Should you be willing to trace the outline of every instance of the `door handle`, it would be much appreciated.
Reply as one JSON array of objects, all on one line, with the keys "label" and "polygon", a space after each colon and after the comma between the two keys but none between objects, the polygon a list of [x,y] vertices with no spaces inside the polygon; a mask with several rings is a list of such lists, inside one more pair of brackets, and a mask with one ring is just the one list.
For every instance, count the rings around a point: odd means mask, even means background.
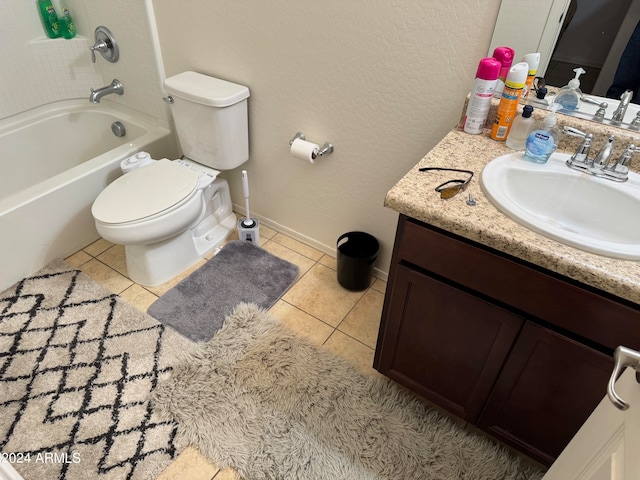
[{"label": "door handle", "polygon": [[614,369],[607,385],[607,396],[617,409],[626,410],[629,408],[629,404],[622,399],[615,391],[615,381],[626,367],[633,367],[636,371],[636,379],[638,379],[638,372],[640,372],[640,352],[619,345],[614,352]]}]

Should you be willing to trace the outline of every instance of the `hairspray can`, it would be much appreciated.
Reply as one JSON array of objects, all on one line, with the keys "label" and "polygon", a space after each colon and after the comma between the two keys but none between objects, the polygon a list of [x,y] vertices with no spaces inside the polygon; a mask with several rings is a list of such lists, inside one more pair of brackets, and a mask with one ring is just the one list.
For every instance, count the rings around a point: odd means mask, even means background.
[{"label": "hairspray can", "polygon": [[529,68],[527,62],[521,62],[510,68],[506,79],[504,88],[492,127],[490,135],[492,139],[499,141],[505,141],[507,137],[516,115],[517,106],[525,84]]},{"label": "hairspray can", "polygon": [[493,58],[500,62],[502,66],[499,73],[494,95],[495,97],[499,98],[503,91],[504,85],[509,71],[512,65],[515,54],[515,52],[511,47],[495,47],[493,54]]},{"label": "hairspray can", "polygon": [[463,122],[463,131],[470,134],[479,134],[483,132],[490,107],[501,64],[493,58],[483,58],[479,63]]}]

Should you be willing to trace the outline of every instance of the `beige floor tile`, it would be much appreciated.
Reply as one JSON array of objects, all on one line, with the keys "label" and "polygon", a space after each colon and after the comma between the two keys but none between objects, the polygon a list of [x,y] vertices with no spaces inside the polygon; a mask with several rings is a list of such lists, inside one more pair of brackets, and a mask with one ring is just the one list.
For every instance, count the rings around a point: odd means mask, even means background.
[{"label": "beige floor tile", "polygon": [[214,465],[210,463],[201,455],[199,451],[191,447],[187,447],[160,475],[157,480],[211,480],[220,470]]},{"label": "beige floor tile", "polygon": [[260,232],[260,238],[263,239],[272,239],[277,233],[276,231],[264,225],[260,224],[259,228]]},{"label": "beige floor tile", "polygon": [[373,368],[374,350],[341,332],[336,330],[325,343],[323,347],[344,358],[358,368],[362,373],[369,374],[378,374]]},{"label": "beige floor tile", "polygon": [[118,294],[130,287],[133,283],[131,280],[96,259],[93,259],[88,262],[80,266],[80,270],[97,282],[101,284],[113,292]]},{"label": "beige floor tile", "polygon": [[101,253],[105,251],[110,248],[113,244],[101,238],[82,249],[90,255],[96,257]]},{"label": "beige floor tile", "polygon": [[279,319],[297,334],[310,340],[318,345],[322,345],[332,333],[334,328],[312,316],[280,299],[269,311],[270,314]]},{"label": "beige floor tile", "polygon": [[273,241],[268,241],[261,247],[265,250],[280,258],[296,265],[299,267],[298,279],[302,277],[315,263],[313,260],[282,245]]},{"label": "beige floor tile", "polygon": [[135,284],[120,293],[120,297],[130,304],[142,311],[146,312],[149,307],[158,297],[143,287],[137,284]]},{"label": "beige floor tile", "polygon": [[83,264],[91,260],[93,257],[81,250],[66,258],[65,257],[65,261],[71,266],[77,268]]},{"label": "beige floor tile", "polygon": [[319,263],[330,268],[334,270],[337,270],[337,259],[328,255],[324,254],[319,261]]},{"label": "beige floor tile", "polygon": [[383,280],[376,278],[372,284],[370,288],[371,288],[383,294],[387,293],[386,292],[387,282]]},{"label": "beige floor tile", "polygon": [[127,276],[127,272],[125,252],[124,246],[120,245],[114,245],[108,249],[97,256],[98,259],[107,265],[120,273],[125,276]]},{"label": "beige floor tile", "polygon": [[337,283],[335,271],[323,265],[316,264],[284,294],[283,299],[289,303],[332,326],[337,326],[354,306],[363,295],[363,292],[352,292],[343,288]]},{"label": "beige floor tile", "polygon": [[377,339],[384,298],[383,294],[372,289],[368,289],[360,300],[339,325],[338,329],[343,332],[372,348],[375,348]]},{"label": "beige floor tile", "polygon": [[312,260],[317,261],[323,256],[323,253],[316,249],[304,244],[299,241],[278,232],[271,240],[282,245],[300,254],[312,259]]}]

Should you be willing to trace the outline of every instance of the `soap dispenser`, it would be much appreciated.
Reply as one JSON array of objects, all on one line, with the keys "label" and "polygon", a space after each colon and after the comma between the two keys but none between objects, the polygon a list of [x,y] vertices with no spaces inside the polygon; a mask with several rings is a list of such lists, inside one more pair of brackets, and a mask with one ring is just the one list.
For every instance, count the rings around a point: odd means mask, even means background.
[{"label": "soap dispenser", "polygon": [[525,148],[524,158],[535,163],[543,164],[547,162],[552,153],[556,150],[559,139],[559,131],[556,126],[557,122],[557,117],[555,113],[560,107],[556,104],[552,104],[551,107],[552,112],[547,115],[544,119],[542,128],[532,131],[527,138]]},{"label": "soap dispenser", "polygon": [[577,110],[582,93],[579,87],[580,83],[579,76],[587,72],[583,68],[579,67],[573,70],[575,73],[575,78],[569,81],[568,84],[560,89],[554,98],[553,103],[557,103],[560,107],[560,111],[569,111],[569,112]]},{"label": "soap dispenser", "polygon": [[512,127],[509,132],[506,142],[507,147],[513,150],[525,150],[525,145],[529,134],[534,127],[535,121],[532,116],[533,108],[530,104],[523,107],[522,115],[517,117],[514,121]]},{"label": "soap dispenser", "polygon": [[530,96],[527,100],[527,104],[548,109],[549,103],[545,98],[548,92],[547,86],[539,86],[535,92],[535,96]]}]

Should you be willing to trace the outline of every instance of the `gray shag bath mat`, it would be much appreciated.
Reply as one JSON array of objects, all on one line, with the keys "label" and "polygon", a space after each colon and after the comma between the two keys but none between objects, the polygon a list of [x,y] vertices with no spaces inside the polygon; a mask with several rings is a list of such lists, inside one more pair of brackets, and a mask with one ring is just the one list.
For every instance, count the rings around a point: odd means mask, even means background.
[{"label": "gray shag bath mat", "polygon": [[161,383],[151,400],[167,419],[177,420],[179,438],[196,447],[211,461],[220,467],[231,467],[243,478],[249,480],[325,480],[427,480],[431,479],[502,480],[539,479],[542,475],[484,437],[470,432],[438,413],[392,382],[383,378],[363,375],[343,359],[297,336],[276,319],[254,305],[240,304],[226,320],[222,329],[207,343],[193,346],[176,367],[170,379]]},{"label": "gray shag bath mat", "polygon": [[167,376],[179,352],[192,345],[190,341],[141,312],[63,261],[58,260],[0,294],[0,452],[26,480],[84,480],[89,479],[154,480],[179,452],[175,437],[177,425],[172,421],[159,417],[147,399],[159,380]]},{"label": "gray shag bath mat", "polygon": [[298,273],[298,267],[249,242],[236,240],[228,243],[209,261],[154,302],[149,308],[147,312],[163,323],[170,326],[188,338],[200,342],[208,341],[222,325],[226,316],[230,314],[235,306],[242,302],[250,302],[266,309],[270,308],[292,284]]}]

